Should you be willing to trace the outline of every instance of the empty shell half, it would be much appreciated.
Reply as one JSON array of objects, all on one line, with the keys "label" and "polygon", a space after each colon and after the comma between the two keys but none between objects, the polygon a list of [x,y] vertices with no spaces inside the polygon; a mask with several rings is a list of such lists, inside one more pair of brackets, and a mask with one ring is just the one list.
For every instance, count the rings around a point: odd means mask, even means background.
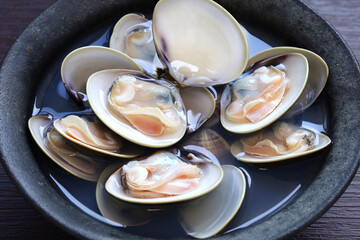
[{"label": "empty shell half", "polygon": [[[181,225],[188,234],[193,237],[203,239],[213,236],[222,230],[231,221],[238,211],[244,199],[246,190],[246,180],[244,175],[241,170],[231,165],[223,165],[222,168],[224,172],[224,177],[220,185],[215,190],[199,199],[194,200],[192,203],[179,210],[181,217]],[[221,203],[221,207],[219,207],[219,203]]]},{"label": "empty shell half", "polygon": [[223,8],[213,1],[207,0],[195,0],[191,1],[173,0],[161,0],[157,4],[154,10],[153,17],[153,37],[159,58],[167,67],[172,77],[182,85],[191,86],[210,86],[228,83],[238,77],[244,70],[246,66],[249,54],[248,43],[243,30],[239,23]]},{"label": "empty shell half", "polygon": [[139,14],[135,14],[131,13],[124,16],[117,22],[112,33],[110,41],[110,48],[116,49],[128,55],[137,63],[148,73],[156,75],[156,68],[163,68],[163,66],[159,60],[156,52],[152,34],[152,21],[147,19],[143,16]]},{"label": "empty shell half", "polygon": [[86,47],[78,48],[67,55],[63,61],[61,67],[61,76],[66,89],[70,97],[78,104],[82,106],[88,106],[86,90],[86,83],[91,74],[104,69],[119,69],[142,70],[130,57],[123,53],[114,49],[98,46],[88,46]]}]

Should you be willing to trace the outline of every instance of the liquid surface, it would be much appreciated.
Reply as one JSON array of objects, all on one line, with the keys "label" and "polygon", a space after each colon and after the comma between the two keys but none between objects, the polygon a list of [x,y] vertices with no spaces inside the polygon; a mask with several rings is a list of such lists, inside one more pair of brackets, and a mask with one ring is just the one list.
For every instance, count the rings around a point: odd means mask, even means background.
[{"label": "liquid surface", "polygon": [[[270,216],[283,208],[304,190],[312,181],[321,167],[326,156],[326,150],[304,158],[287,161],[276,164],[258,165],[246,164],[235,159],[231,154],[227,154],[225,158],[218,159],[221,164],[231,164],[237,166],[245,173],[247,180],[247,187],[244,202],[236,216],[220,234],[224,234],[245,228]],[[148,237],[173,238],[190,238],[181,227],[177,210],[181,208],[181,204],[163,207],[159,206],[155,209],[148,209],[142,206],[124,206],[117,210],[124,218],[134,219],[136,226],[128,226],[134,223],[110,221],[102,216],[96,201],[96,191],[97,183],[83,180],[71,175],[58,167],[35,146],[38,161],[44,173],[59,191],[72,203],[90,215],[99,220],[118,227],[122,230],[134,234]],[[70,114],[92,113],[92,109],[80,108],[70,99],[64,87],[60,74],[60,68],[62,60],[67,53],[80,46],[93,45],[108,46],[112,27],[106,30],[97,32],[83,39],[61,56],[56,59],[51,67],[44,74],[44,78],[38,87],[32,115],[45,114],[51,114],[56,118],[60,118]],[[301,115],[293,117],[290,122],[307,127],[311,127],[327,133],[328,125],[328,115],[326,102],[322,94],[315,103]],[[268,44],[246,32],[249,41],[250,51],[250,56],[265,49],[270,48]],[[239,139],[240,135],[229,133],[218,122],[210,128],[222,136],[230,145]],[[191,134],[178,144],[184,144],[192,138]],[[142,214],[149,211],[157,213],[142,218]],[[224,87],[217,87],[216,90],[220,93]],[[110,198],[105,191],[104,199]],[[118,200],[110,200],[113,205]],[[99,183],[100,190],[103,185]]]}]

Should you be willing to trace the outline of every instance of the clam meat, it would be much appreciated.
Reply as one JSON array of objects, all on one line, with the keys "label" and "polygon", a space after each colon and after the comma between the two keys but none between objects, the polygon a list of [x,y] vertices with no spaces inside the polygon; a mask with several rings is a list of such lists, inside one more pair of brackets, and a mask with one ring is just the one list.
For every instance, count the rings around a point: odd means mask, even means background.
[{"label": "clam meat", "polygon": [[173,153],[166,151],[159,151],[142,160],[134,160],[124,165],[109,178],[105,186],[108,192],[121,200],[139,203],[151,204],[173,202],[183,201],[198,197],[213,190],[221,181],[223,174],[221,167],[204,158],[201,162],[201,157],[197,157],[190,153],[189,159],[195,159],[195,162],[185,162]]},{"label": "clam meat", "polygon": [[181,194],[192,191],[199,187],[200,170],[197,166],[185,163],[171,153],[161,152],[142,161],[132,161],[122,167],[121,176],[122,181],[121,181],[124,188],[130,196],[140,198],[149,198],[164,197]]},{"label": "clam meat", "polygon": [[238,133],[247,133],[257,131],[269,125],[283,115],[296,101],[305,87],[308,75],[308,61],[302,54],[294,53],[282,55],[267,59],[250,69],[239,78],[225,88],[222,94],[220,102],[221,106],[221,110],[220,120],[225,129],[231,132]]},{"label": "clam meat", "polygon": [[181,127],[184,123],[174,106],[174,102],[170,90],[167,88],[158,84],[153,83],[140,80],[131,75],[124,75],[115,81],[109,94],[109,103],[113,110],[119,112],[123,116],[137,129],[141,132],[147,135],[157,136],[175,131]]},{"label": "clam meat", "polygon": [[115,151],[119,150],[122,146],[122,139],[113,133],[109,130],[100,122],[93,119],[78,116],[74,115],[70,115],[64,118],[55,120],[54,125],[58,132],[64,135],[64,136],[73,140],[76,140],[84,144],[92,146],[92,147],[110,151]]},{"label": "clam meat", "polygon": [[104,154],[120,158],[132,158],[141,154],[143,151],[142,147],[127,141],[109,129],[93,114],[85,114],[81,116],[69,115],[60,119],[56,119],[53,124],[58,133],[68,140],[79,146]]},{"label": "clam meat", "polygon": [[87,92],[92,109],[102,122],[115,132],[125,138],[132,142],[143,146],[154,147],[162,147],[169,146],[177,142],[184,136],[186,129],[186,120],[185,109],[182,100],[178,91],[173,85],[163,80],[155,80],[142,72],[118,69],[102,70],[91,75],[87,83]]},{"label": "clam meat", "polygon": [[232,99],[233,99],[226,109],[226,118],[234,122],[257,122],[263,119],[279,105],[284,96],[287,85],[287,80],[284,72],[273,67],[267,67],[263,66],[255,70],[252,74],[240,79],[233,84],[231,91]]},{"label": "clam meat", "polygon": [[305,56],[308,62],[309,66],[309,71],[307,80],[306,85],[299,98],[293,105],[286,113],[282,118],[291,118],[291,117],[301,113],[313,104],[320,94],[324,88],[328,77],[329,71],[328,67],[326,63],[320,56],[313,52],[306,49],[299,48],[286,46],[287,47],[276,47],[265,50],[258,53],[249,59],[248,64],[248,68],[251,68],[266,59],[272,58],[276,56],[291,53],[299,53]]},{"label": "clam meat", "polygon": [[78,147],[72,143],[57,132],[53,125],[53,121],[52,117],[39,115],[40,116],[35,116],[29,119],[28,123],[30,131],[35,141],[42,151],[55,163],[67,172],[75,176],[88,181],[97,181],[101,173],[109,163],[109,159],[93,151],[84,149],[86,148]]},{"label": "clam meat", "polygon": [[314,130],[297,127],[291,124],[284,122],[277,122],[271,126],[271,127],[246,137],[242,138],[231,146],[231,151],[234,156],[240,160],[247,161],[262,162],[283,160],[301,156],[317,151],[325,147],[330,143],[330,139],[325,135]]}]

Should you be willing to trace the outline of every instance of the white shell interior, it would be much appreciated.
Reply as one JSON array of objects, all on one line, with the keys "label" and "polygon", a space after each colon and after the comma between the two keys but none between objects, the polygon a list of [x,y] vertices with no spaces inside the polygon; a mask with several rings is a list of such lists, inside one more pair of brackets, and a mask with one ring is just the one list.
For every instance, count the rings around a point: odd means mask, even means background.
[{"label": "white shell interior", "polygon": [[153,35],[155,44],[159,57],[165,64],[168,68],[170,73],[179,83],[189,86],[209,86],[227,83],[238,77],[244,70],[249,56],[248,43],[244,32],[238,22],[223,8],[213,1],[207,0],[194,0],[190,1],[174,0],[160,0],[155,7],[153,15]]},{"label": "white shell interior", "polygon": [[[152,33],[152,21],[147,19],[141,15],[132,13],[130,13],[122,17],[116,24],[110,39],[110,48],[118,50],[126,54],[132,58],[135,62],[141,66],[143,70],[151,74],[156,75],[156,68],[162,68],[164,67],[158,58],[153,40]],[[140,29],[144,31],[140,36],[138,35],[134,38],[131,34],[139,34],[139,32],[136,28]]]},{"label": "white shell interior", "polygon": [[68,90],[75,93],[80,92],[86,95],[86,83],[91,74],[101,70],[108,69],[118,69],[120,68],[134,70],[141,70],[141,68],[128,56],[114,49],[98,46],[88,46],[86,47],[78,48],[67,55],[65,59],[63,60],[61,68],[61,73],[62,79],[64,83]]},{"label": "white shell interior", "polygon": [[220,185],[212,192],[200,199],[195,200],[194,203],[190,204],[179,210],[182,218],[181,223],[182,226],[187,233],[193,237],[202,239],[211,237],[221,231],[232,219],[238,211],[242,203],[245,196],[246,186],[246,182],[244,174],[237,168],[231,165],[223,165],[222,168],[224,172],[224,177]]},{"label": "white shell interior", "polygon": [[114,196],[124,201],[135,203],[144,204],[160,204],[177,202],[184,201],[196,198],[206,194],[212,191],[219,185],[223,178],[223,172],[222,168],[218,165],[211,162],[200,164],[198,166],[201,170],[201,176],[199,182],[199,187],[193,191],[179,195],[160,198],[143,199],[131,197],[127,195],[125,191],[124,191],[120,182],[120,171],[118,170],[113,174],[109,178],[106,183],[105,187],[108,192]]},{"label": "white shell interior", "polygon": [[321,150],[328,146],[331,142],[330,138],[324,134],[314,129],[306,127],[305,129],[314,132],[316,137],[315,142],[315,147],[312,149],[304,152],[300,152],[281,155],[277,156],[261,157],[255,157],[251,155],[244,153],[242,149],[242,144],[240,140],[232,144],[230,148],[232,155],[241,161],[251,163],[268,163],[286,160],[290,159],[307,155]]},{"label": "white shell interior", "polygon": [[137,24],[145,23],[145,22],[149,21],[144,17],[138,14],[135,14],[131,13],[124,16],[118,21],[114,27],[113,32],[110,39],[109,47],[120,51],[124,53],[125,53],[126,49],[126,31],[130,28]]},{"label": "white shell interior", "polygon": [[179,141],[184,136],[186,129],[186,124],[182,125],[179,130],[165,135],[153,136],[145,135],[133,127],[131,125],[126,119],[115,115],[109,108],[107,101],[108,92],[112,85],[113,81],[117,79],[118,76],[124,72],[124,70],[114,69],[110,70],[104,70],[93,74],[89,79],[87,85],[87,91],[89,102],[94,112],[102,122],[119,135],[132,142],[143,146],[159,148],[169,146]]},{"label": "white shell interior", "polygon": [[306,84],[308,76],[308,62],[306,58],[302,55],[297,53],[286,54],[288,55],[282,64],[285,65],[286,71],[286,76],[288,79],[288,84],[286,92],[284,97],[280,104],[268,115],[263,119],[258,122],[254,123],[238,123],[230,121],[226,118],[225,113],[225,109],[229,104],[231,100],[230,86],[227,86],[222,94],[221,101],[221,110],[220,119],[222,124],[224,128],[231,132],[238,133],[248,133],[256,131],[261,129],[269,125],[275,121],[283,115],[294,104],[301,94]]}]

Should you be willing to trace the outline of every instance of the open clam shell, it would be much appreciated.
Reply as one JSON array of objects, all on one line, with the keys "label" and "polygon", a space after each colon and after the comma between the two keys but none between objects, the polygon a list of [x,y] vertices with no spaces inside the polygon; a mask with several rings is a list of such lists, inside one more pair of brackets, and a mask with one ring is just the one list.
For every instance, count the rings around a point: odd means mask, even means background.
[{"label": "open clam shell", "polygon": [[186,111],[187,116],[188,132],[194,132],[204,124],[213,114],[215,110],[216,106],[216,97],[207,88],[191,87],[179,88],[181,97],[184,103]]},{"label": "open clam shell", "polygon": [[[308,61],[302,54],[294,53],[289,53],[291,54],[281,55],[271,59],[264,59],[267,64],[271,65],[274,60],[278,64],[279,58],[287,79],[287,85],[284,96],[281,101],[274,110],[261,120],[257,122],[240,122],[240,123],[229,120],[226,115],[226,109],[232,100],[230,84],[227,86],[223,92],[220,100],[221,106],[221,112],[220,119],[224,128],[231,132],[238,133],[248,133],[256,131],[269,125],[275,121],[288,111],[291,106],[295,103],[300,96],[306,84],[308,76]],[[249,70],[253,72],[253,69]]]},{"label": "open clam shell", "polygon": [[[107,191],[114,196],[124,201],[135,203],[144,204],[164,204],[185,201],[199,197],[204,195],[212,191],[219,185],[222,180],[223,176],[223,172],[222,168],[218,165],[206,159],[204,161],[200,161],[199,162],[200,158],[196,158],[194,162],[190,162],[189,164],[195,166],[200,169],[200,176],[198,181],[198,187],[189,192],[187,192],[177,195],[172,195],[164,197],[146,198],[138,198],[128,195],[127,190],[123,186],[121,182],[122,177],[122,168],[118,170],[111,175],[107,181],[105,186]],[[163,154],[170,154],[163,151],[154,154],[149,157],[159,156],[163,156]],[[159,159],[160,162],[167,164],[168,160],[164,161]]]},{"label": "open clam shell", "polygon": [[244,175],[241,170],[231,165],[223,165],[222,168],[224,172],[224,177],[220,185],[215,190],[190,204],[179,210],[181,217],[181,225],[183,228],[190,236],[201,239],[208,238],[220,232],[234,217],[240,208],[245,196],[246,188],[246,180]]},{"label": "open clam shell", "polygon": [[298,129],[303,129],[307,131],[312,134],[314,138],[310,143],[314,146],[306,151],[296,152],[292,152],[280,155],[270,156],[258,156],[246,153],[243,150],[243,145],[241,140],[237,141],[231,145],[230,150],[234,157],[241,161],[251,163],[268,163],[282,161],[299,157],[305,156],[321,150],[328,146],[331,142],[330,138],[324,134],[314,129],[307,127],[303,127]]},{"label": "open clam shell", "polygon": [[[62,136],[70,141],[83,147],[95,151],[108,155],[120,158],[132,158],[142,154],[143,150],[144,150],[142,146],[136,145],[125,140],[118,136],[114,136],[115,134],[109,129],[105,126],[93,115],[84,115],[80,117],[76,116],[67,116],[70,117],[76,117],[76,120],[80,119],[87,119],[96,124],[100,131],[104,134],[110,135],[112,140],[118,142],[119,147],[113,150],[105,149],[99,148],[101,147],[94,146],[88,143],[75,138],[67,133],[66,128],[62,123],[62,119],[56,119],[53,124],[58,133],[60,133]],[[86,135],[86,133],[82,133],[82,135]],[[92,131],[88,133],[93,134]],[[103,140],[106,141],[106,139]]]},{"label": "open clam shell", "polygon": [[152,34],[152,21],[147,19],[143,16],[139,14],[135,14],[131,13],[124,16],[117,22],[113,30],[110,40],[110,48],[118,50],[126,54],[132,58],[137,63],[147,72],[151,74],[156,74],[156,68],[163,68],[163,66],[159,60],[156,52]]},{"label": "open clam shell", "polygon": [[66,89],[71,98],[78,104],[88,106],[86,91],[86,83],[91,74],[104,69],[118,69],[120,68],[134,70],[141,70],[141,68],[127,55],[114,49],[98,46],[88,46],[86,47],[78,48],[67,55],[63,61],[61,67],[61,76]]},{"label": "open clam shell", "polygon": [[326,63],[320,56],[313,52],[305,49],[293,47],[277,47],[268,49],[258,53],[249,59],[247,69],[251,68],[255,64],[260,61],[264,59],[273,57],[279,55],[291,53],[299,53],[303,55],[307,58],[309,66],[309,70],[308,79],[305,87],[300,97],[294,104],[286,113],[283,117],[285,118],[289,118],[302,112],[306,110],[309,106],[313,104],[318,97],[322,91],[327,81],[328,76],[329,72],[328,67]]},{"label": "open clam shell", "polygon": [[89,102],[93,110],[103,123],[118,134],[132,142],[143,146],[159,148],[169,146],[177,142],[184,136],[186,129],[186,118],[182,101],[179,94],[176,89],[176,88],[161,80],[157,80],[156,84],[162,83],[169,89],[174,100],[174,106],[180,119],[181,123],[176,131],[171,132],[157,136],[146,135],[132,126],[127,119],[114,112],[111,108],[108,102],[108,95],[114,81],[120,77],[118,76],[129,75],[141,78],[142,80],[156,83],[150,77],[141,72],[115,69],[111,70],[104,70],[91,75],[87,84],[87,93],[89,98]]},{"label": "open clam shell", "polygon": [[[28,120],[28,127],[33,138],[42,151],[54,162],[64,170],[75,176],[88,181],[97,181],[102,171],[104,170],[108,163],[107,161],[96,159],[91,153],[87,152],[88,154],[79,152],[70,145],[67,140],[60,135],[52,126],[53,119],[48,116],[34,116]],[[57,142],[52,147],[52,143],[49,143],[49,137]]]},{"label": "open clam shell", "polygon": [[112,174],[124,164],[122,163],[116,163],[107,167],[101,174],[98,181],[96,188],[96,199],[97,205],[102,215],[108,220],[110,220],[112,225],[129,226],[137,226],[145,224],[151,221],[165,210],[160,208],[152,209],[147,206],[149,205],[144,205],[134,204],[122,201],[108,193],[105,188],[105,184],[107,180],[110,176]]},{"label": "open clam shell", "polygon": [[155,7],[153,15],[153,36],[158,55],[160,59],[167,67],[172,77],[177,80],[180,84],[188,86],[209,86],[227,83],[238,77],[244,71],[249,55],[248,43],[244,32],[238,22],[223,8],[213,1],[207,0],[195,0],[191,1],[171,0],[160,0]]}]

